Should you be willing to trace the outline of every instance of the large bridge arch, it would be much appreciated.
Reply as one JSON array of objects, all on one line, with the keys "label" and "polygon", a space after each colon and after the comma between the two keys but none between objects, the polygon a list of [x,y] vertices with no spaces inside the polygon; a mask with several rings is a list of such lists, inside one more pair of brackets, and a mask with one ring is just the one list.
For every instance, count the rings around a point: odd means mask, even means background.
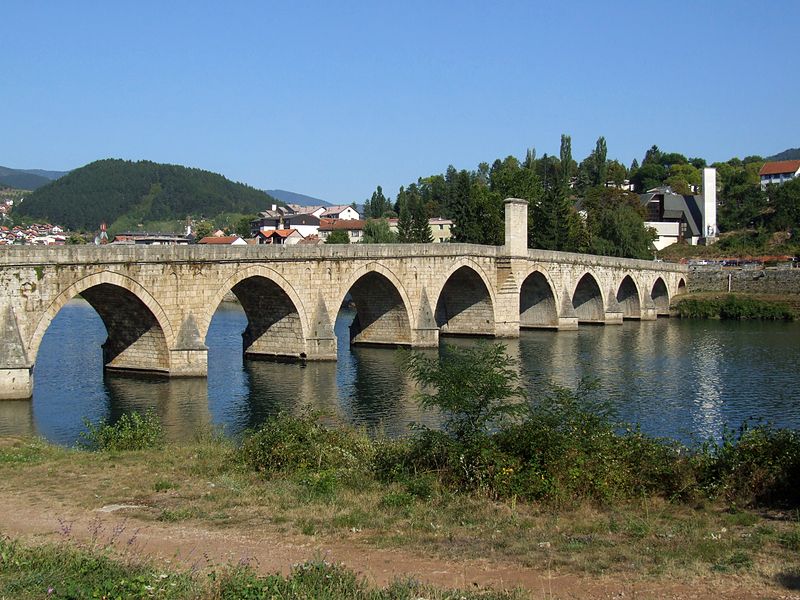
[{"label": "large bridge arch", "polygon": [[579,323],[595,323],[593,324],[605,323],[605,308],[606,304],[599,281],[599,276],[590,269],[584,271],[577,280],[571,296],[573,306]]},{"label": "large bridge arch", "polygon": [[168,372],[170,364],[169,349],[174,341],[174,332],[166,313],[157,300],[140,284],[131,278],[111,271],[102,271],[82,278],[63,290],[48,306],[39,319],[28,346],[28,355],[34,364],[45,333],[58,312],[72,299],[80,295],[90,304],[102,319],[109,337],[103,346],[105,367],[114,369],[159,372]]},{"label": "large bridge arch", "polygon": [[462,259],[453,264],[442,279],[442,284],[435,295],[436,301],[434,316],[441,333],[455,335],[483,335],[494,336],[496,332],[496,297],[489,279],[481,266],[469,259]]},{"label": "large bridge arch", "polygon": [[655,279],[650,293],[651,298],[655,306],[657,315],[660,316],[669,316],[670,296],[666,281],[660,276]]},{"label": "large bridge arch", "polygon": [[307,341],[309,328],[307,312],[300,296],[288,280],[275,270],[261,265],[238,270],[218,287],[206,308],[198,327],[200,338],[205,340],[214,314],[227,294],[232,292],[237,298],[247,317],[247,325],[243,334],[243,354],[248,358],[282,358],[305,359],[307,354]]},{"label": "large bridge arch", "polygon": [[350,344],[389,345],[411,345],[413,340],[412,329],[415,325],[412,319],[411,302],[405,287],[392,270],[379,262],[371,262],[354,271],[337,293],[332,314],[336,314],[349,295],[355,305],[356,315],[350,329]]},{"label": "large bridge arch", "polygon": [[631,273],[626,273],[617,288],[616,295],[616,301],[621,307],[624,319],[640,319],[642,316],[642,307],[640,286]]},{"label": "large bridge arch", "polygon": [[559,324],[558,303],[554,282],[548,271],[538,266],[528,272],[520,287],[520,328],[557,328]]}]

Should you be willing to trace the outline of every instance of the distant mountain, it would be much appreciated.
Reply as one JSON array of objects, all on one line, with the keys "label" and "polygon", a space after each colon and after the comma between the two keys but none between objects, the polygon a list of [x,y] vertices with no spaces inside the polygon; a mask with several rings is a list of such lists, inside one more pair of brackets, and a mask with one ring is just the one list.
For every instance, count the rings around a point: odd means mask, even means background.
[{"label": "distant mountain", "polygon": [[297,204],[301,206],[331,206],[332,204],[326,201],[317,198],[289,191],[275,189],[277,190],[266,190],[266,193],[273,197],[286,203],[287,204]]},{"label": "distant mountain", "polygon": [[793,149],[788,149],[773,156],[767,158],[767,161],[799,160],[800,160],[800,148],[791,148]]},{"label": "distant mountain", "polygon": [[70,229],[95,230],[101,222],[106,222],[112,231],[134,228],[140,223],[182,220],[189,216],[213,219],[223,213],[251,215],[264,210],[272,203],[283,204],[264,192],[243,184],[233,182],[218,174],[203,170],[147,161],[134,162],[117,159],[105,159],[88,164],[36,190],[15,209],[15,214],[55,222]]},{"label": "distant mountain", "polygon": [[12,188],[28,190],[35,190],[65,175],[67,172],[41,170],[42,169],[16,169],[0,166],[0,186],[12,187]]}]

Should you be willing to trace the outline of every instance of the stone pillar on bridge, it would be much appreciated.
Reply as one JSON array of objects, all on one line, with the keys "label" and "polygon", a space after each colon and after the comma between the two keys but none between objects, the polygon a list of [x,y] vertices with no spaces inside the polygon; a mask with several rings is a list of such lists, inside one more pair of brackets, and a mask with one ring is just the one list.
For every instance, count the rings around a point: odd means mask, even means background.
[{"label": "stone pillar on bridge", "polygon": [[624,318],[624,312],[622,307],[618,301],[613,286],[608,292],[605,310],[605,325],[622,325]]},{"label": "stone pillar on bridge", "polygon": [[208,349],[200,334],[194,315],[190,313],[183,321],[174,348],[170,349],[169,366],[169,376],[190,377],[194,376],[201,377],[207,376],[207,365]]},{"label": "stone pillar on bridge", "polygon": [[419,310],[416,316],[416,328],[412,329],[412,338],[411,345],[418,348],[429,347],[438,347],[439,343],[439,329],[429,299],[426,288],[422,287],[420,298]]},{"label": "stone pillar on bridge", "polygon": [[505,221],[505,232],[504,245],[497,260],[497,271],[495,307],[495,336],[500,337],[519,338],[520,324],[520,289],[521,283],[515,275],[515,271],[523,272],[528,253],[528,201],[515,198],[508,198],[504,201]]},{"label": "stone pillar on bridge", "polygon": [[558,318],[558,330],[578,330],[578,316],[573,304],[572,299],[566,287],[562,290],[562,300]]},{"label": "stone pillar on bridge", "polygon": [[33,380],[32,375],[33,366],[28,359],[13,309],[9,304],[0,309],[0,399],[23,399],[32,397]]},{"label": "stone pillar on bridge", "polygon": [[337,340],[334,332],[334,328],[322,294],[319,294],[313,318],[310,324],[311,328],[306,344],[307,348],[306,359],[319,361],[332,360],[337,360]]}]

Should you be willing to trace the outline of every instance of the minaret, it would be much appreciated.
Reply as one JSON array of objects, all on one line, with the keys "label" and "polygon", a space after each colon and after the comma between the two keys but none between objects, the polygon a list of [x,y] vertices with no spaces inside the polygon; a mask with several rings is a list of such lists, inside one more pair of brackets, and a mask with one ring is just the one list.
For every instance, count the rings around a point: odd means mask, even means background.
[{"label": "minaret", "polygon": [[718,235],[717,222],[716,183],[716,169],[712,168],[703,168],[702,210],[703,219],[701,237],[713,240]]}]

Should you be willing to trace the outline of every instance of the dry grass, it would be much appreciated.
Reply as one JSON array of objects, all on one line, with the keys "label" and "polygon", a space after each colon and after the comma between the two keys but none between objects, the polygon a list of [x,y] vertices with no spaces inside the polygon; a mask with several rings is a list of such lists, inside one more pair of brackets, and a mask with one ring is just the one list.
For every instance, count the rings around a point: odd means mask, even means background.
[{"label": "dry grass", "polygon": [[130,516],[138,520],[194,523],[206,527],[246,531],[254,527],[294,535],[323,537],[379,547],[398,547],[438,558],[476,558],[577,574],[690,579],[725,574],[761,582],[799,575],[800,526],[797,514],[783,513],[731,512],[716,504],[676,505],[660,500],[644,499],[604,510],[588,506],[559,511],[534,504],[494,502],[486,498],[449,493],[434,486],[427,500],[413,496],[397,483],[387,487],[368,481],[360,489],[338,484],[320,489],[300,477],[266,480],[238,465],[230,442],[209,437],[194,444],[169,446],[163,449],[120,453],[95,453],[58,448],[32,439],[0,439],[0,489],[22,493],[33,502],[47,498],[64,506],[90,510],[112,503],[144,505]]}]

